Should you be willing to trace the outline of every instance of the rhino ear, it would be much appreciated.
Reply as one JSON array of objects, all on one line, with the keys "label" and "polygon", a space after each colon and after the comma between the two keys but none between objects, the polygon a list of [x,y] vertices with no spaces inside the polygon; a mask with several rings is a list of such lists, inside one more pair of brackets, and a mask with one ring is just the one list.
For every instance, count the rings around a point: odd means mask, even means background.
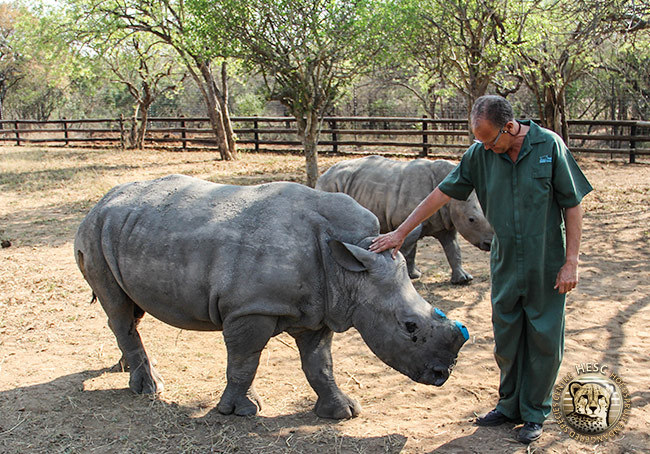
[{"label": "rhino ear", "polygon": [[358,272],[366,271],[376,262],[378,255],[362,248],[354,245],[336,240],[330,240],[328,243],[330,250],[335,261],[341,266],[349,271]]}]

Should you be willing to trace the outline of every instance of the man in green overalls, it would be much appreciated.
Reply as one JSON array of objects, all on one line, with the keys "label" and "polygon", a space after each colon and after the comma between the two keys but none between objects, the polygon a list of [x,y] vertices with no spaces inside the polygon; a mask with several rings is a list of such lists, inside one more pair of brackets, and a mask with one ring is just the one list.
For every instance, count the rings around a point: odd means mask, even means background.
[{"label": "man in green overalls", "polygon": [[582,225],[581,200],[592,188],[560,137],[530,121],[516,121],[510,103],[500,96],[483,96],[474,103],[471,115],[471,126],[477,142],[464,154],[460,163],[395,231],[377,237],[369,249],[376,252],[392,248],[394,258],[407,234],[452,198],[464,200],[475,190],[485,215],[495,232],[491,247],[491,281],[492,319],[495,342],[495,357],[500,370],[499,400],[495,409],[476,420],[476,425],[494,426],[509,422],[525,422],[516,437],[520,442],[529,443],[541,437],[543,422],[550,413],[552,389],[558,373],[564,348],[564,320],[565,294],[574,288],[578,281],[578,259]]}]

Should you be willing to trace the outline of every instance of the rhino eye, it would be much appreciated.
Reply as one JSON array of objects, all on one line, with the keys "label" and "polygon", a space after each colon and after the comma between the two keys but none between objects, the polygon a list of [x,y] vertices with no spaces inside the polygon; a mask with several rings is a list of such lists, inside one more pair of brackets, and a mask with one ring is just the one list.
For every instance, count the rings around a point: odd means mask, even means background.
[{"label": "rhino eye", "polygon": [[409,333],[413,333],[417,328],[417,324],[413,322],[406,322],[405,325],[406,329]]},{"label": "rhino eye", "polygon": [[470,224],[471,223],[475,222],[475,218],[474,217],[470,217],[469,220]]}]

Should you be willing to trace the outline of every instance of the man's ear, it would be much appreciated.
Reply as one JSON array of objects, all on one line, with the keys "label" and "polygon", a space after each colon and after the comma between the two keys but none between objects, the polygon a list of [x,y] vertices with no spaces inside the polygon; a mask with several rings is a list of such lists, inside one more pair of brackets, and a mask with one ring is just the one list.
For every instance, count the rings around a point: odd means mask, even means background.
[{"label": "man's ear", "polygon": [[376,262],[379,256],[373,252],[371,252],[358,246],[332,239],[328,243],[329,248],[335,261],[344,268],[350,271],[357,272],[368,271]]}]

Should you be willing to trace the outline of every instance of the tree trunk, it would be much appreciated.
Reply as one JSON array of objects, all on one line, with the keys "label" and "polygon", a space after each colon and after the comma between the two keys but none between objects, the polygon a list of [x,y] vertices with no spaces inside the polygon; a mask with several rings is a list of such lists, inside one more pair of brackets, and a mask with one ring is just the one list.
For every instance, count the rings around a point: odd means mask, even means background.
[{"label": "tree trunk", "polygon": [[544,127],[552,130],[562,137],[566,144],[568,142],[568,125],[566,115],[566,105],[564,90],[558,88],[547,82],[544,87],[544,102],[542,123]]},{"label": "tree trunk", "polygon": [[145,149],[144,148],[144,141],[146,130],[147,130],[148,112],[149,105],[143,105],[141,108],[141,116],[137,132],[136,140],[135,141],[134,148],[141,150]]},{"label": "tree trunk", "polygon": [[138,118],[141,104],[137,103],[135,107],[134,112],[132,118],[132,124],[129,132],[129,136],[127,148],[132,149],[137,148],[137,140]]},{"label": "tree trunk", "polygon": [[473,106],[474,100],[470,97],[472,96],[466,96],[467,106],[467,118],[468,140],[470,145],[471,145],[475,137],[473,131],[472,125],[471,112]]},{"label": "tree trunk", "polygon": [[467,103],[467,111],[469,142],[471,144],[475,138],[471,123],[471,111],[475,101],[486,93],[489,83],[489,79],[478,74],[474,71],[470,72],[470,79],[468,89],[465,95]]},{"label": "tree trunk", "polygon": [[302,142],[306,160],[306,174],[307,178],[306,185],[314,189],[319,175],[318,168],[318,156],[317,151],[320,128],[320,124],[317,112],[307,112],[305,119],[300,115],[295,115],[298,127],[298,134]]},{"label": "tree trunk", "polygon": [[229,149],[234,158],[236,157],[237,147],[235,140],[235,135],[232,126],[228,104],[229,104],[229,93],[227,77],[227,69],[226,62],[223,60],[221,73],[222,81],[222,96],[218,97],[223,114],[223,120],[226,136],[228,143]]},{"label": "tree trunk", "polygon": [[[6,80],[3,78],[0,82],[0,120],[4,120],[4,100],[6,96],[8,88],[7,85]],[[0,129],[4,129],[4,125],[0,122]]]},{"label": "tree trunk", "polygon": [[207,63],[204,62],[199,65],[203,81],[207,89],[204,93],[208,111],[208,115],[213,129],[215,133],[220,154],[222,160],[233,160],[234,156],[229,146],[228,142],[227,133],[224,121],[224,117],[220,102],[217,95],[215,82],[211,71]]},{"label": "tree trunk", "polygon": [[[435,112],[438,101],[440,96],[436,95],[435,90],[435,85],[430,85],[427,89],[426,95],[424,97],[424,108],[427,115],[433,119],[437,117]],[[436,128],[437,124],[433,124],[433,128]]]}]

